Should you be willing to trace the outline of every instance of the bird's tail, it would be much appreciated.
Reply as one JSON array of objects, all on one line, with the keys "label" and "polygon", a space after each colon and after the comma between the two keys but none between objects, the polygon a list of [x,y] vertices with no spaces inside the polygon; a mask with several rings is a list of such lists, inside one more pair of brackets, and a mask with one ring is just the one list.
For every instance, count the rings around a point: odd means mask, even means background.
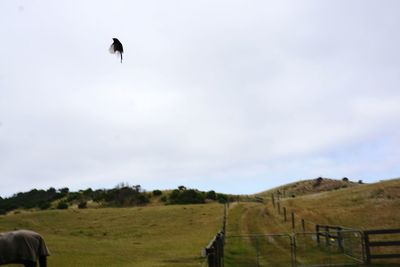
[{"label": "bird's tail", "polygon": [[120,53],[121,59],[121,65],[122,63],[123,56],[122,53]]}]

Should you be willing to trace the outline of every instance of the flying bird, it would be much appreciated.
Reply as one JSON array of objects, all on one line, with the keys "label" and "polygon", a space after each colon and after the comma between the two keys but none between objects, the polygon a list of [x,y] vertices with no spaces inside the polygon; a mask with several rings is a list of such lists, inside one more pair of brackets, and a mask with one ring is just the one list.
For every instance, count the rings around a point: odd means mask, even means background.
[{"label": "flying bird", "polygon": [[116,38],[111,38],[113,39],[113,43],[111,45],[109,49],[110,53],[116,54],[114,53],[119,53],[121,58],[121,64],[122,62],[122,57],[123,59],[122,53],[123,55],[123,46],[121,42]]}]

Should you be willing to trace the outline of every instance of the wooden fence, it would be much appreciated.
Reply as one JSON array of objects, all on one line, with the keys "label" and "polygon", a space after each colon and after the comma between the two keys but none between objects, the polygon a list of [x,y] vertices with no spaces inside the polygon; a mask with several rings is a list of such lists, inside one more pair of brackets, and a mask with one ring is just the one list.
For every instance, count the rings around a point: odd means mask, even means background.
[{"label": "wooden fence", "polygon": [[207,259],[207,261],[208,267],[223,267],[224,265],[223,261],[224,253],[224,247],[225,233],[221,230],[210,242],[206,248],[204,250],[204,255]]},{"label": "wooden fence", "polygon": [[226,230],[227,212],[227,204],[225,204],[224,209],[222,228],[214,237],[203,251],[203,256],[206,257],[207,265],[209,267],[223,267],[224,265],[224,256],[225,234]]},{"label": "wooden fence", "polygon": [[368,230],[363,232],[364,236],[365,249],[366,259],[366,263],[370,264],[372,259],[387,259],[400,258],[400,253],[382,254],[372,254],[371,251],[371,247],[391,247],[395,246],[400,247],[400,241],[398,240],[394,240],[386,241],[388,240],[380,241],[371,241],[370,238],[371,235],[377,235],[396,234],[400,234],[400,229],[387,229],[383,230]]}]

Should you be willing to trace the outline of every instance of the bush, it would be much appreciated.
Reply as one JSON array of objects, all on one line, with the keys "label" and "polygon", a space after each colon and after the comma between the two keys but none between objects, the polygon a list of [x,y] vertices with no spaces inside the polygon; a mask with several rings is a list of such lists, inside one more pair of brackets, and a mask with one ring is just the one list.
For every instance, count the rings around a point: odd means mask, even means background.
[{"label": "bush", "polygon": [[6,210],[4,209],[0,209],[0,215],[6,215]]},{"label": "bush", "polygon": [[165,196],[163,196],[159,199],[163,202],[167,202],[167,197]]},{"label": "bush", "polygon": [[153,192],[153,196],[158,196],[162,195],[162,191],[160,190],[153,190],[152,194]]},{"label": "bush", "polygon": [[228,197],[228,196],[224,194],[220,194],[220,193],[216,195],[216,197],[219,203],[227,203]]},{"label": "bush", "polygon": [[50,208],[51,204],[50,202],[43,201],[39,203],[38,207],[43,210]]},{"label": "bush", "polygon": [[182,189],[176,190],[178,189],[173,190],[169,198],[171,204],[196,204],[205,203],[205,197],[203,193],[193,189],[186,189],[186,187],[183,191]]},{"label": "bush", "polygon": [[78,208],[81,209],[83,209],[87,208],[87,202],[86,201],[82,201],[78,204]]},{"label": "bush", "polygon": [[211,190],[212,191],[208,191],[206,194],[206,197],[207,199],[216,200],[217,196],[215,191]]},{"label": "bush", "polygon": [[65,201],[60,201],[57,206],[57,209],[68,209],[68,203]]}]

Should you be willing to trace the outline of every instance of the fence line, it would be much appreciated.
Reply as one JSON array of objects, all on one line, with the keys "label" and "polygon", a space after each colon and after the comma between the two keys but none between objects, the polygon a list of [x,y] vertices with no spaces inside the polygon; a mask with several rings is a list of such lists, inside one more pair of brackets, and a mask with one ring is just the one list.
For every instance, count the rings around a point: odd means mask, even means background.
[{"label": "fence line", "polygon": [[222,225],[221,229],[214,237],[204,249],[201,254],[206,258],[207,266],[210,267],[223,267],[224,265],[224,257],[225,235],[226,231],[227,213],[227,204],[225,204],[224,207],[224,212]]}]

